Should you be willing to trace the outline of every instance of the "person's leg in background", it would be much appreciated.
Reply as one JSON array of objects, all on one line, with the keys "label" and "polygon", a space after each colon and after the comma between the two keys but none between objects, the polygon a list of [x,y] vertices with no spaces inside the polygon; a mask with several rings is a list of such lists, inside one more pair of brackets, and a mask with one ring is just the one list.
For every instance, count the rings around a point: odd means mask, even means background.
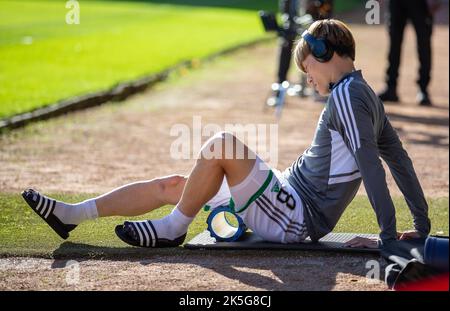
[{"label": "person's leg in background", "polygon": [[400,62],[402,41],[403,41],[404,30],[407,22],[407,12],[405,4],[409,0],[390,0],[389,4],[388,22],[389,40],[388,67],[386,73],[386,89],[378,95],[382,101],[390,101],[395,102],[399,100],[397,93],[397,84]]},{"label": "person's leg in background", "polygon": [[279,4],[279,8],[282,15],[282,26],[281,26],[284,31],[284,35],[279,39],[279,51],[278,55],[279,59],[278,65],[278,72],[277,77],[280,84],[288,79],[287,76],[289,69],[291,61],[293,45],[295,39],[297,35],[296,30],[296,26],[295,19],[298,15],[298,0],[280,0]]},{"label": "person's leg in background", "polygon": [[297,35],[296,33],[295,18],[296,17],[295,10],[297,4],[296,0],[279,0],[279,8],[282,20],[281,25],[282,33],[279,34],[278,45],[277,63],[278,65],[277,78],[278,88],[272,88],[272,94],[267,98],[266,103],[269,106],[274,106],[282,104],[280,93],[287,90],[281,88],[282,83],[288,80],[288,73],[291,61],[293,45]]},{"label": "person's leg in background", "polygon": [[426,0],[411,1],[409,7],[411,19],[416,33],[417,43],[417,48],[419,59],[419,76],[417,82],[419,87],[419,91],[417,95],[417,100],[420,105],[426,106],[430,106],[431,102],[428,91],[428,87],[430,80],[430,76],[432,61],[431,42],[433,23],[433,17],[430,11]]},{"label": "person's leg in background", "polygon": [[282,84],[281,83],[287,80],[287,75],[289,70],[292,54],[293,45],[295,38],[296,37],[283,37],[279,39],[279,55],[278,53],[279,61],[278,72],[277,76],[278,80],[278,83]]}]

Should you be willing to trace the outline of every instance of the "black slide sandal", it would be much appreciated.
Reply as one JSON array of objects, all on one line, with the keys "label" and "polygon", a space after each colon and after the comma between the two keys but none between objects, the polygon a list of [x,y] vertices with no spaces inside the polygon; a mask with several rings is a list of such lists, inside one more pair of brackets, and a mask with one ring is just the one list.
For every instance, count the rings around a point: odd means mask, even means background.
[{"label": "black slide sandal", "polygon": [[124,242],[130,245],[140,247],[139,241],[135,240],[127,234],[124,230],[124,226],[122,225],[117,225],[115,228],[115,232],[118,237]]},{"label": "black slide sandal", "polygon": [[[150,220],[145,221],[127,221],[122,225],[117,225],[115,228],[115,232],[118,237],[124,242],[130,245],[139,247],[152,248],[157,248],[176,247],[180,245],[184,242],[187,233],[173,240],[159,238],[153,225]],[[131,235],[125,227],[127,225],[131,226],[135,232],[138,236],[136,238]]]},{"label": "black slide sandal", "polygon": [[55,207],[56,201],[52,199],[46,197],[42,195],[38,192],[32,189],[28,189],[22,192],[22,196],[29,206],[62,238],[66,240],[69,236],[69,232],[73,230],[78,225],[66,224],[62,223],[53,213]]}]

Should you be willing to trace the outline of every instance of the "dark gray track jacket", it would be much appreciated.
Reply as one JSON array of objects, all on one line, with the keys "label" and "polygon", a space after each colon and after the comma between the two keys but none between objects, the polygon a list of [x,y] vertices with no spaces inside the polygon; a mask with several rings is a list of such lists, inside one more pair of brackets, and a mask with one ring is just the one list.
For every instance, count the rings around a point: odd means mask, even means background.
[{"label": "dark gray track jacket", "polygon": [[396,222],[394,206],[385,179],[385,173],[379,156],[387,163],[396,183],[403,194],[413,217],[415,229],[425,236],[430,232],[430,223],[427,203],[413,167],[412,162],[386,116],[382,103],[364,79],[360,71],[354,71],[344,77],[334,85],[326,105],[320,117],[312,144],[284,173],[288,180],[304,201],[304,216],[311,240],[317,240],[332,231],[345,209],[356,195],[362,180],[381,229],[380,237],[382,241],[396,238]]}]

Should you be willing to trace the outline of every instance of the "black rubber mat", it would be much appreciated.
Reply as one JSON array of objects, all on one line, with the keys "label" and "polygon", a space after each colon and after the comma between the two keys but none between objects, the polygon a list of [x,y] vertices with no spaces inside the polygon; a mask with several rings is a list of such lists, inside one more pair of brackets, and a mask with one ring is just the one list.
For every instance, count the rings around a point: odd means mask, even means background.
[{"label": "black rubber mat", "polygon": [[235,242],[216,242],[216,240],[210,236],[209,232],[205,230],[205,231],[199,234],[183,246],[188,249],[230,249],[234,250],[239,249],[268,249],[291,250],[315,250],[337,252],[379,253],[380,249],[357,248],[353,248],[344,246],[345,243],[356,236],[365,237],[378,237],[378,235],[372,234],[342,233],[331,233],[325,236],[316,243],[311,242],[309,238],[302,243],[290,244],[273,243],[265,241],[254,233],[250,232],[246,232],[240,240]]}]

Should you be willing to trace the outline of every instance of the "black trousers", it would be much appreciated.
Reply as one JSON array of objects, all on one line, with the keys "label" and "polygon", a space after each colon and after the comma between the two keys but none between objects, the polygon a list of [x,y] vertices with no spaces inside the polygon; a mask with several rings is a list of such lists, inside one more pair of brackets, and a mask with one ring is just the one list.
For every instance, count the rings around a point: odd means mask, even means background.
[{"label": "black trousers", "polygon": [[417,83],[422,91],[426,91],[430,81],[431,61],[431,40],[433,20],[428,8],[426,0],[389,0],[389,17],[388,15],[389,26],[390,46],[388,58],[389,63],[386,75],[386,82],[389,89],[395,91],[397,86],[398,73],[400,64],[401,48],[405,27],[408,20],[412,22],[416,33],[417,41],[417,50],[420,64],[419,71],[419,76]]},{"label": "black trousers", "polygon": [[283,28],[286,32],[284,36],[280,37],[279,42],[279,51],[278,58],[279,62],[278,71],[278,82],[281,83],[286,80],[287,80],[287,76],[290,65],[292,54],[293,45],[296,38],[296,28],[294,19],[298,16],[299,4],[299,0],[279,0],[279,7],[280,11],[283,15],[284,19],[282,25]]},{"label": "black trousers", "polygon": [[282,83],[282,82],[287,80],[287,75],[289,70],[292,54],[293,46],[295,38],[295,35],[293,38],[287,37],[282,37],[278,40],[280,40],[279,45],[279,53],[278,58],[279,62],[278,71],[278,83]]}]

